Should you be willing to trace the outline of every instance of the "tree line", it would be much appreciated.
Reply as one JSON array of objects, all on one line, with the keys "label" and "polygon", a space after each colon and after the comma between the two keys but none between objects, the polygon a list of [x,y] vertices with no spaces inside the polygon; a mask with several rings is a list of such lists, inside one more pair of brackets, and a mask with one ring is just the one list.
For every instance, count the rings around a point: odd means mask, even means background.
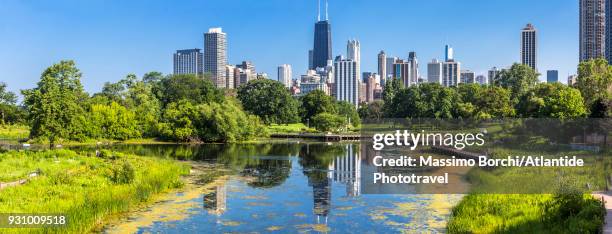
[{"label": "tree line", "polygon": [[235,96],[225,94],[225,90],[215,88],[208,78],[194,75],[164,75],[158,72],[147,73],[141,78],[131,74],[115,83],[106,82],[100,92],[90,95],[85,92],[81,83],[82,74],[73,61],[62,61],[47,68],[34,89],[22,90],[23,102],[19,105],[17,95],[7,90],[5,83],[0,83],[0,124],[27,124],[30,128],[30,139],[48,142],[52,145],[61,140],[84,141],[91,139],[123,140],[137,138],[152,138],[180,142],[221,142],[244,141],[260,136],[267,136],[266,125],[279,124],[303,123],[324,132],[331,131],[346,131],[360,126],[362,119],[401,118],[455,118],[488,119],[517,117],[526,118],[576,118],[583,117],[606,118],[612,116],[612,68],[604,58],[582,62],[579,66],[576,84],[569,86],[558,83],[539,83],[537,72],[525,65],[515,64],[495,77],[491,85],[461,84],[456,87],[444,87],[438,84],[427,83],[404,88],[398,79],[387,81],[382,100],[360,105],[359,110],[347,102],[338,101],[321,91],[314,91],[298,98],[294,97],[282,83],[266,79],[257,79],[240,86]]}]

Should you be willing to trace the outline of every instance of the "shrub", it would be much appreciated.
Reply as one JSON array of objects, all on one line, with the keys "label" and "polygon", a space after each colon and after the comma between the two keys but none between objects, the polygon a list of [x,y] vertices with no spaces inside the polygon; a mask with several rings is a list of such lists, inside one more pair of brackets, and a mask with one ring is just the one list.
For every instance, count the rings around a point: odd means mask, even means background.
[{"label": "shrub", "polygon": [[135,178],[135,171],[132,165],[126,160],[120,165],[115,165],[112,169],[111,181],[116,184],[129,184],[133,182]]}]

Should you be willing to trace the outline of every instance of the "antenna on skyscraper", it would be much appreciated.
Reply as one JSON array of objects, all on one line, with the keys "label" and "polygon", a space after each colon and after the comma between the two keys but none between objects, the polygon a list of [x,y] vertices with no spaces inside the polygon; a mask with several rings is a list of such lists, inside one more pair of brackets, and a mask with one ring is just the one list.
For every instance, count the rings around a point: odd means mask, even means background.
[{"label": "antenna on skyscraper", "polygon": [[325,19],[327,22],[328,18],[328,0],[326,0],[325,5],[326,3],[325,10]]},{"label": "antenna on skyscraper", "polygon": [[317,21],[320,21],[320,0],[318,0],[317,13]]}]

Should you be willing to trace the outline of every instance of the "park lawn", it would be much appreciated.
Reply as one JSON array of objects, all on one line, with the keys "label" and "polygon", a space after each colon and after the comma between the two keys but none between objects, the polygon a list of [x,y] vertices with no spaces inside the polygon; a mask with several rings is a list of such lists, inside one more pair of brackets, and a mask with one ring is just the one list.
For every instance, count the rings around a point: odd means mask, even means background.
[{"label": "park lawn", "polygon": [[301,123],[297,123],[293,124],[272,124],[267,126],[269,134],[293,133],[312,132],[316,132],[316,130],[312,128],[308,128],[305,124]]},{"label": "park lawn", "polygon": [[28,138],[29,134],[29,129],[27,126],[17,125],[0,125],[0,140],[19,140]]},{"label": "park lawn", "polygon": [[98,231],[109,221],[137,208],[152,202],[157,194],[182,186],[181,176],[189,174],[189,166],[178,161],[108,152],[103,153],[104,158],[87,155],[80,155],[70,150],[49,150],[40,152],[24,151],[11,151],[0,154],[0,180],[9,181],[26,177],[29,172],[40,170],[40,176],[32,178],[28,183],[15,187],[10,187],[0,191],[0,213],[48,213],[63,214],[67,216],[68,224],[64,227],[49,227],[41,229],[5,229],[1,232],[60,233],[86,233]]}]

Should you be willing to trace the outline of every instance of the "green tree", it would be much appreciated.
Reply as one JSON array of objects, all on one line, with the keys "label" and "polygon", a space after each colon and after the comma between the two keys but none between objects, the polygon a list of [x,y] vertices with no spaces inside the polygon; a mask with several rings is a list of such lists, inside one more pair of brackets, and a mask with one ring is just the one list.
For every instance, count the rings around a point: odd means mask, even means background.
[{"label": "green tree", "polygon": [[44,71],[36,88],[22,91],[24,97],[24,102],[28,115],[28,120],[30,124],[30,138],[46,138],[52,148],[59,139],[71,139],[75,136],[82,135],[78,127],[82,126],[78,123],[79,118],[83,118],[83,110],[80,104],[84,101],[86,95],[80,82],[81,73],[73,61],[62,61],[48,68]]},{"label": "green tree", "polygon": [[578,77],[575,86],[581,93],[587,106],[591,108],[595,104],[597,100],[606,100],[612,97],[612,66],[609,66],[607,60],[603,59],[596,59],[583,62],[580,63],[578,69]]},{"label": "green tree", "polygon": [[170,103],[177,102],[184,99],[197,104],[215,102],[220,102],[224,100],[223,92],[215,88],[212,82],[207,78],[200,78],[192,74],[182,74],[180,75],[172,75],[161,80],[160,84],[155,86],[156,91],[153,92],[161,96],[157,97],[161,102],[163,106],[165,106]]},{"label": "green tree", "polygon": [[461,101],[457,106],[457,117],[484,119],[499,118],[511,117],[515,115],[515,111],[510,99],[510,91],[499,86],[484,86],[477,84],[460,84],[456,89]]},{"label": "green tree", "polygon": [[15,93],[8,91],[5,83],[0,82],[0,125],[7,123],[12,124],[22,122],[24,117],[24,114],[22,109],[16,105],[17,101],[17,96]]},{"label": "green tree", "polygon": [[541,83],[534,89],[522,97],[518,105],[518,110],[521,116],[526,117],[557,118],[569,118],[584,117],[587,113],[581,93],[578,90],[559,83]]},{"label": "green tree", "polygon": [[351,125],[355,127],[359,127],[361,124],[361,120],[357,111],[357,110],[354,105],[348,102],[344,101],[337,101],[335,104],[335,108],[337,112],[337,115],[345,118]]},{"label": "green tree", "polygon": [[384,102],[380,100],[377,100],[370,103],[361,105],[358,111],[361,119],[374,119],[378,120],[382,118],[384,113],[383,112],[383,108]]},{"label": "green tree", "polygon": [[527,65],[514,63],[510,69],[504,70],[500,72],[498,76],[494,80],[494,84],[510,90],[511,92],[511,99],[515,102],[523,95],[528,91],[536,86],[538,82],[538,78],[539,74],[533,69]]},{"label": "green tree", "polygon": [[439,84],[435,83],[427,83],[417,86],[413,86],[406,89],[402,89],[394,98],[389,106],[392,112],[389,114],[385,113],[386,116],[397,118],[453,118],[453,113],[456,109],[456,105],[459,99],[457,93],[454,89],[443,87]]},{"label": "green tree", "polygon": [[149,72],[143,75],[143,82],[147,83],[148,84],[152,84],[160,82],[164,77],[164,75],[163,74],[159,72],[153,71],[154,72]]},{"label": "green tree", "polygon": [[336,113],[336,111],[333,99],[320,90],[316,90],[309,93],[301,98],[301,113],[302,121],[305,122],[309,121],[313,117],[321,113]]},{"label": "green tree", "polygon": [[312,124],[318,131],[327,132],[331,131],[336,132],[346,125],[346,121],[344,117],[333,114],[327,113],[321,113],[319,114],[318,114],[312,118]]},{"label": "green tree", "polygon": [[282,124],[294,123],[299,122],[299,116],[298,109],[299,103],[291,95],[287,88],[282,83],[267,79],[258,79],[249,82],[245,85],[241,86],[238,91],[238,98],[241,102],[245,110],[260,117],[265,123],[269,124],[273,123]]},{"label": "green tree", "polygon": [[383,95],[383,113],[387,115],[389,117],[394,116],[393,101],[396,95],[403,89],[403,85],[401,81],[398,79],[391,79],[386,82],[383,92],[382,97]]},{"label": "green tree", "polygon": [[135,113],[120,105],[113,101],[110,105],[91,105],[88,121],[89,120],[91,124],[91,131],[89,134],[90,137],[98,139],[105,139],[126,140],[132,138],[140,137],[141,133],[137,128],[137,122]]}]

